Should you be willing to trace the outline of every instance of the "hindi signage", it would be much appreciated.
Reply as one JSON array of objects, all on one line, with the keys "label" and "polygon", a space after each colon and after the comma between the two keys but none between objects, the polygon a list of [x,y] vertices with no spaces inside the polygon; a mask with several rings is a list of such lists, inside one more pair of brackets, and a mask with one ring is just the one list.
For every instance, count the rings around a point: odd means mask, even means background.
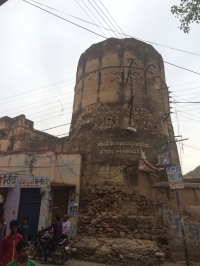
[{"label": "hindi signage", "polygon": [[0,174],[0,187],[8,187],[13,188],[11,187],[16,187],[17,181],[17,173],[6,173],[4,174]]},{"label": "hindi signage", "polygon": [[13,187],[30,188],[34,188],[49,187],[50,185],[50,178],[48,177],[39,177],[25,176],[21,176],[16,173],[8,173],[4,174],[0,174],[0,187]]},{"label": "hindi signage", "polygon": [[29,187],[33,188],[42,187],[49,187],[50,183],[49,181],[50,181],[48,177],[32,177],[26,176],[24,177],[18,177],[18,181],[17,183],[18,187],[25,188]]},{"label": "hindi signage", "polygon": [[184,184],[182,175],[180,167],[170,167],[166,168],[166,170],[168,178],[168,179],[170,186],[171,189],[182,189],[184,188]]}]

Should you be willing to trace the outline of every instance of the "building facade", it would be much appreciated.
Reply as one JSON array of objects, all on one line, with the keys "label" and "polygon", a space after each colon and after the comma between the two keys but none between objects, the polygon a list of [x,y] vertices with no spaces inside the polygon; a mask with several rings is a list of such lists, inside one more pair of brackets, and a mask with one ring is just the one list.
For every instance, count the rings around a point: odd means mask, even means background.
[{"label": "building facade", "polygon": [[[70,236],[73,238],[77,235],[77,223],[80,187],[81,154],[77,153],[72,154],[66,153],[57,153],[49,151],[39,151],[41,152],[30,151],[31,152],[5,152],[0,154],[0,184],[4,205],[6,220],[7,223],[14,219],[18,219],[19,223],[23,217],[28,217],[30,226],[29,235],[33,235],[37,233],[38,229],[44,228],[50,225],[54,220],[56,214],[58,214],[62,217],[69,213],[71,224]],[[9,233],[9,227],[7,229]]]}]

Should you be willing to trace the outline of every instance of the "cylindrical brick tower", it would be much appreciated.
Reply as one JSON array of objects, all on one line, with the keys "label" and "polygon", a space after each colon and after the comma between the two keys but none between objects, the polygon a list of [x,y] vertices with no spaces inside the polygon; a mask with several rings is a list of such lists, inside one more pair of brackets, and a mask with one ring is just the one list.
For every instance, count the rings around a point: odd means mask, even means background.
[{"label": "cylindrical brick tower", "polygon": [[[91,237],[95,238],[97,247],[97,237],[104,238],[104,245],[108,242],[105,239],[123,238],[123,243],[136,250],[137,255],[141,253],[140,248],[134,239],[142,239],[145,250],[149,248],[147,241],[151,241],[152,249],[158,252],[155,240],[160,239],[160,234],[165,234],[167,230],[160,218],[157,220],[157,211],[156,207],[158,196],[152,187],[155,182],[167,181],[164,170],[159,176],[138,170],[138,165],[142,150],[148,161],[155,165],[157,164],[157,158],[156,151],[167,144],[167,138],[174,140],[174,135],[171,121],[167,86],[165,80],[164,65],[161,55],[150,45],[132,38],[121,40],[112,38],[93,45],[82,54],[78,63],[72,119],[69,140],[69,151],[81,151],[83,157],[78,228],[78,234],[82,239],[74,244],[79,249],[89,248],[91,241]],[[107,262],[116,265],[120,260],[118,253],[114,255],[113,251],[109,248],[102,251],[103,257],[111,258],[100,262]],[[88,255],[86,249],[84,255],[77,253],[78,258],[82,259],[91,257],[91,261],[100,256],[97,250],[92,247]],[[144,260],[149,261],[150,265],[159,265],[159,258],[149,255],[137,265],[145,265]],[[174,141],[171,145],[174,164],[179,164],[177,149]],[[132,265],[131,259],[127,258],[126,265]],[[126,129],[130,127],[133,131]],[[79,244],[84,243],[84,247]]]}]

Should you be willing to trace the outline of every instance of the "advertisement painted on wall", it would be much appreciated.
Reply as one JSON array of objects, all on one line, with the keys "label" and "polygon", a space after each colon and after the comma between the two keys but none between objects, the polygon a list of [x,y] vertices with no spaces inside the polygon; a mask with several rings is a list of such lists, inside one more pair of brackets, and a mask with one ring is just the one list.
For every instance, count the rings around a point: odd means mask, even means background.
[{"label": "advertisement painted on wall", "polygon": [[14,187],[29,188],[27,187],[34,188],[49,187],[50,185],[50,178],[48,177],[37,177],[25,176],[21,176],[16,173],[7,173],[5,174],[0,174],[0,187],[5,187],[9,188]]},{"label": "advertisement painted on wall", "polygon": [[167,175],[171,190],[172,189],[182,189],[184,188],[184,184],[182,175],[180,167],[170,167],[166,168]]}]

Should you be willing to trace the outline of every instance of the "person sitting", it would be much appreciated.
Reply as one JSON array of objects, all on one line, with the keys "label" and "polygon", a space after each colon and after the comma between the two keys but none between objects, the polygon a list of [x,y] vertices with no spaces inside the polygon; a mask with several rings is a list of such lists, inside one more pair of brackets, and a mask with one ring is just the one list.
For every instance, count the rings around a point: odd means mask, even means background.
[{"label": "person sitting", "polygon": [[27,242],[23,240],[20,240],[16,246],[16,250],[18,255],[17,259],[8,263],[7,266],[36,266],[35,262],[29,259],[28,260],[29,250],[29,246]]},{"label": "person sitting", "polygon": [[54,223],[50,226],[46,228],[41,231],[38,232],[43,232],[48,231],[52,229],[53,229],[53,237],[48,240],[44,246],[44,261],[41,262],[41,264],[47,264],[47,255],[48,247],[56,241],[59,241],[57,240],[61,239],[62,233],[62,224],[61,220],[60,215],[55,215],[55,219],[56,219]]}]

